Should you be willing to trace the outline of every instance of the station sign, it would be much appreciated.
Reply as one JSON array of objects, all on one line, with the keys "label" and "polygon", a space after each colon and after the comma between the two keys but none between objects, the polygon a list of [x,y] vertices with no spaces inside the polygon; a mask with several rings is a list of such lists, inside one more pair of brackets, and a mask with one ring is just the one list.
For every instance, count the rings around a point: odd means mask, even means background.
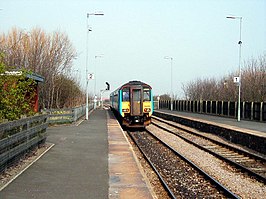
[{"label": "station sign", "polygon": [[94,73],[89,73],[88,76],[88,80],[94,80],[95,78],[95,77]]},{"label": "station sign", "polygon": [[234,83],[239,83],[240,81],[240,77],[234,77],[233,81],[234,79]]}]

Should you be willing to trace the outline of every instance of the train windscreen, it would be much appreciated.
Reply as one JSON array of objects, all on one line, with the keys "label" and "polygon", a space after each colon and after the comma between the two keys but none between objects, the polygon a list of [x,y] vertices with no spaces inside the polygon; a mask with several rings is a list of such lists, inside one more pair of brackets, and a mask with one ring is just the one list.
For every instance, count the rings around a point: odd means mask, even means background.
[{"label": "train windscreen", "polygon": [[151,100],[150,89],[148,88],[144,88],[143,91],[143,101],[150,101]]},{"label": "train windscreen", "polygon": [[123,92],[122,96],[123,94],[122,101],[129,101],[129,95],[130,97],[129,92],[129,88],[124,88],[122,94]]}]

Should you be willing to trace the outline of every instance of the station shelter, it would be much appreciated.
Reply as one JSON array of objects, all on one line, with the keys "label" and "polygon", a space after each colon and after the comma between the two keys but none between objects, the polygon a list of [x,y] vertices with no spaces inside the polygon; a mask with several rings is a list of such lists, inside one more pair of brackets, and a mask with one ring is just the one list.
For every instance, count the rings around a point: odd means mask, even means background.
[{"label": "station shelter", "polygon": [[[34,98],[32,102],[32,107],[34,111],[34,112],[38,112],[39,110],[39,83],[43,83],[44,81],[44,77],[42,77],[42,76],[35,73],[27,73],[26,76],[26,78],[30,78],[34,80],[37,83],[31,86],[34,86],[33,93],[34,91]],[[22,75],[22,72],[20,71],[5,71],[4,75],[12,75],[17,76]]]}]

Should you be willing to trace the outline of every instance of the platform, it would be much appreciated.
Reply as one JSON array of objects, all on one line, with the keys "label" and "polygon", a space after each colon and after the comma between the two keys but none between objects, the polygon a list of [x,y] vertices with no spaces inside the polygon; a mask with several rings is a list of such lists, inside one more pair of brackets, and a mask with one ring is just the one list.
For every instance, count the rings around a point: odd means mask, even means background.
[{"label": "platform", "polygon": [[90,115],[88,121],[81,122],[78,126],[72,125],[49,127],[47,130],[48,135],[47,142],[56,144],[50,150],[6,187],[0,193],[0,198],[7,199],[35,198],[42,199],[52,198],[59,199],[72,199],[74,198],[83,199],[126,198],[152,198],[148,186],[145,182],[130,146],[120,127],[112,116],[110,116],[106,110],[95,110]]},{"label": "platform", "polygon": [[201,121],[217,123],[219,125],[227,125],[229,128],[230,126],[233,128],[239,128],[246,129],[252,131],[257,131],[258,133],[266,136],[266,123],[261,122],[251,121],[245,120],[237,121],[237,119],[212,115],[202,114],[189,112],[177,111],[171,111],[167,109],[160,109],[155,111],[164,112],[173,114],[188,118],[193,119],[201,120]]},{"label": "platform", "polygon": [[142,168],[139,164],[132,148],[127,138],[116,119],[114,118],[113,114],[109,112],[108,117],[108,131],[109,153],[109,198],[112,199],[148,199],[153,199],[150,189],[149,190],[150,185],[145,182],[143,173]]}]

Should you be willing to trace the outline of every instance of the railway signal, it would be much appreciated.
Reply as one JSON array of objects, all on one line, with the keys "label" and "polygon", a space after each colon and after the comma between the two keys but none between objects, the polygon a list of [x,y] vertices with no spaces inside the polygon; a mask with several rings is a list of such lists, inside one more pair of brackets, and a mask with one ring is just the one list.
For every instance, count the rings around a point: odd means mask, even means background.
[{"label": "railway signal", "polygon": [[107,81],[106,83],[107,87],[106,90],[110,90],[110,85]]}]

